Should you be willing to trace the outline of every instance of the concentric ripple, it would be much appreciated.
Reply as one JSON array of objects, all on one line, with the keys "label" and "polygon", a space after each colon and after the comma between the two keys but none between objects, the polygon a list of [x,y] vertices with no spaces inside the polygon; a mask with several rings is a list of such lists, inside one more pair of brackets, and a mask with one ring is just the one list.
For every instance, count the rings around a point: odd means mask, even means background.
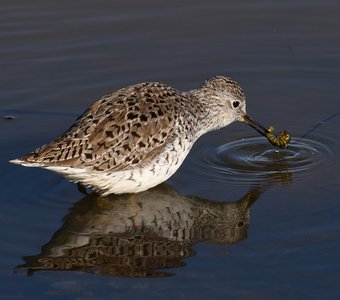
[{"label": "concentric ripple", "polygon": [[291,174],[313,169],[332,155],[331,149],[323,143],[312,139],[293,139],[287,149],[279,149],[272,146],[263,137],[254,137],[227,143],[205,153],[204,162],[206,169],[210,169],[218,174],[226,176],[230,175],[235,180],[244,179],[246,178],[251,179],[255,176],[264,176],[275,173],[289,172]]}]

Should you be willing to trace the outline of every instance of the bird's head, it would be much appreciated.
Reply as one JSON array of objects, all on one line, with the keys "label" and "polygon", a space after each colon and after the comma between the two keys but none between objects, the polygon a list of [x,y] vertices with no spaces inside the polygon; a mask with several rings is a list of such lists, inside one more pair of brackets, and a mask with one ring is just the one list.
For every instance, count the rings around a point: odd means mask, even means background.
[{"label": "bird's head", "polygon": [[290,136],[288,132],[284,131],[281,132],[281,137],[278,138],[273,135],[272,132],[250,117],[246,112],[246,101],[244,93],[238,83],[229,77],[221,76],[216,76],[204,82],[200,89],[194,91],[194,94],[206,108],[207,112],[206,123],[206,127],[210,130],[218,129],[226,126],[235,121],[241,121],[254,129],[269,140],[275,146],[283,148],[287,147],[290,140]]}]

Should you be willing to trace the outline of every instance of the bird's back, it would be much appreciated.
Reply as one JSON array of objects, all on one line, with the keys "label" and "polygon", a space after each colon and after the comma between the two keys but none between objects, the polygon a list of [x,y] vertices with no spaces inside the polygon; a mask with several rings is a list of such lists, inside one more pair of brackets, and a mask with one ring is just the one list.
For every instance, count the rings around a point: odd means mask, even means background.
[{"label": "bird's back", "polygon": [[91,106],[79,117],[74,125],[56,140],[12,162],[28,166],[51,167],[68,167],[99,171],[120,171],[138,167],[142,167],[154,159],[172,140],[176,139],[176,129],[181,118],[184,94],[166,85],[157,83],[141,83],[124,88],[103,97]]}]

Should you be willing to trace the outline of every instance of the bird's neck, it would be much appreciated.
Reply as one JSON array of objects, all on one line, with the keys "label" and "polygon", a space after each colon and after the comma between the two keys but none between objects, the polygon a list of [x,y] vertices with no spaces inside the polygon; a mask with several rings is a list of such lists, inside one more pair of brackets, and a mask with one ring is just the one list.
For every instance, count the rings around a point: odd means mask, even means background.
[{"label": "bird's neck", "polygon": [[207,132],[219,129],[225,126],[224,121],[221,117],[220,108],[214,101],[210,101],[209,97],[212,97],[203,89],[195,89],[197,90],[192,90],[185,93],[187,97],[192,100],[188,104],[194,106],[190,109],[195,112],[197,120],[197,124],[196,124],[199,135],[201,135]]}]

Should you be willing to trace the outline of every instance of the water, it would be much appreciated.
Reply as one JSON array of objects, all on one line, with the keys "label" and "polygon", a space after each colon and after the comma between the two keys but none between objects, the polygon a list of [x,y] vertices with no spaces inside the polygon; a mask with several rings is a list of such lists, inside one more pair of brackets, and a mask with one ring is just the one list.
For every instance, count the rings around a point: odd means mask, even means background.
[{"label": "water", "polygon": [[[0,97],[1,204],[0,219],[0,298],[113,299],[195,298],[201,299],[335,299],[340,297],[340,228],[340,158],[340,106],[339,101],[340,49],[340,4],[336,1],[241,1],[173,1],[161,4],[152,0],[115,2],[99,1],[14,1],[1,2],[0,60],[1,64]],[[141,81],[161,81],[182,90],[194,89],[205,79],[217,74],[230,75],[238,81],[246,92],[248,114],[265,125],[288,130],[293,134],[292,144],[285,150],[276,150],[254,131],[243,124],[236,124],[202,137],[197,143],[181,168],[168,182],[168,186],[161,186],[132,198],[123,196],[104,198],[81,195],[73,184],[51,172],[14,166],[7,162],[51,140],[63,132],[95,99],[118,88]]]}]

